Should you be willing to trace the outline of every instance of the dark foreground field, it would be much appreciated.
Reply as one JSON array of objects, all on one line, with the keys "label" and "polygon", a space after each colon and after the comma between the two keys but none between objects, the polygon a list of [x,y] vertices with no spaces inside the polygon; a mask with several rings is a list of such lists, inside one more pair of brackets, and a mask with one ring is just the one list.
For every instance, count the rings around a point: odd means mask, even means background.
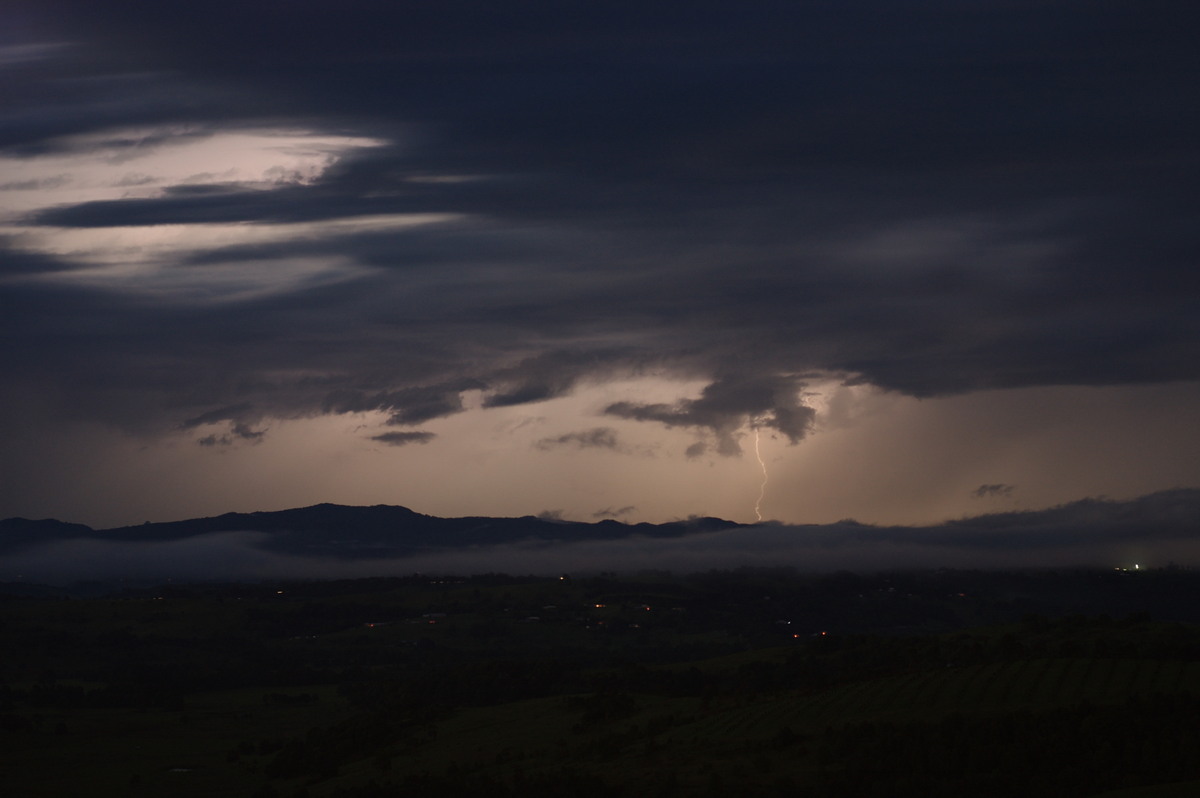
[{"label": "dark foreground field", "polygon": [[435,577],[262,585],[178,586],[88,598],[9,596],[0,600],[0,768],[4,796],[293,796],[494,795],[1129,796],[1195,795],[1200,787],[1200,576],[1185,570],[1149,572],[927,573],[806,577],[783,571],[573,578]]}]

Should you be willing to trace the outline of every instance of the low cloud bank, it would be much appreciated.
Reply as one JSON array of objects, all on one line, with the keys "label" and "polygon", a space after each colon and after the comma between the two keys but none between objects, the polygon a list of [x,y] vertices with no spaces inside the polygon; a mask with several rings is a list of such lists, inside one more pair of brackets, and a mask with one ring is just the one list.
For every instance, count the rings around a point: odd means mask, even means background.
[{"label": "low cloud bank", "polygon": [[531,574],[608,571],[627,572],[650,568],[687,572],[750,566],[791,566],[803,572],[860,571],[912,568],[998,568],[1062,566],[1147,567],[1200,565],[1200,490],[1179,489],[1121,502],[1091,499],[1040,511],[993,514],[924,527],[875,527],[847,521],[824,525],[763,524],[673,537],[632,536],[613,540],[539,541],[434,550],[397,558],[312,557],[268,551],[269,534],[255,531],[221,532],[162,542],[107,541],[85,538],[58,540],[30,547],[0,559],[0,582],[37,582],[61,585],[83,580],[136,579],[198,581],[250,581],[285,578],[325,579],[408,574],[424,572],[466,574],[488,572]]}]

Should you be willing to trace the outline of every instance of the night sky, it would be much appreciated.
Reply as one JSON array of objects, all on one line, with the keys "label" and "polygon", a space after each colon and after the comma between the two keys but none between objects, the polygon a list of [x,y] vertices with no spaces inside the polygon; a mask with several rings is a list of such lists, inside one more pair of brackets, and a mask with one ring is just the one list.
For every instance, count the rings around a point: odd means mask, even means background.
[{"label": "night sky", "polygon": [[743,522],[920,524],[1200,485],[1200,60],[1192,2],[1048,0],[626,3],[447,0],[428,2],[5,0],[0,22],[0,517],[63,518],[97,527],[318,504],[397,504],[438,516],[541,514],[576,520],[666,521],[704,514]]}]

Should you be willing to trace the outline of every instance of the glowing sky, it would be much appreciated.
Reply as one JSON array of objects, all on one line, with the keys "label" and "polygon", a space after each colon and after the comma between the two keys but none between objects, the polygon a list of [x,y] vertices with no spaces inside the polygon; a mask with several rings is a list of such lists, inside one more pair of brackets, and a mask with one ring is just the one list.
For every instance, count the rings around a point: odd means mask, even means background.
[{"label": "glowing sky", "polygon": [[316,504],[398,504],[441,516],[552,514],[579,520],[663,521],[697,515],[807,523],[911,524],[1200,485],[1200,194],[1200,64],[1179,3],[981,2],[693,3],[684,17],[653,5],[451,1],[428,4],[14,0],[0,12],[0,516],[52,517],[99,526]]}]

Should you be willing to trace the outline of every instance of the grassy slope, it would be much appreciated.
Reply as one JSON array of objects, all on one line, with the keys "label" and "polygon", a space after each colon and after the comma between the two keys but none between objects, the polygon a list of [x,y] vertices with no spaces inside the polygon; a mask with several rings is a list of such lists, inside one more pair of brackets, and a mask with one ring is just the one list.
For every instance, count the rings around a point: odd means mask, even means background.
[{"label": "grassy slope", "polygon": [[[664,584],[610,585],[603,594],[553,583],[410,586],[295,597],[266,588],[251,596],[188,595],[160,600],[23,601],[0,604],[5,696],[0,702],[0,765],[6,796],[369,796],[402,792],[518,794],[783,794],[805,789],[816,795],[998,795],[1013,794],[1012,761],[1032,763],[1045,793],[1022,786],[1022,794],[1087,795],[1124,785],[1180,780],[1171,765],[1186,757],[1195,736],[1188,711],[1200,694],[1200,636],[1193,628],[1139,621],[1033,622],[927,637],[807,638],[769,646],[738,634],[756,623],[755,609],[716,612],[713,595],[663,580]],[[1186,794],[1186,783],[1115,796]],[[1126,762],[1130,781],[1100,784],[1097,769],[1118,778]],[[695,659],[695,652],[739,649],[736,653]]]}]

